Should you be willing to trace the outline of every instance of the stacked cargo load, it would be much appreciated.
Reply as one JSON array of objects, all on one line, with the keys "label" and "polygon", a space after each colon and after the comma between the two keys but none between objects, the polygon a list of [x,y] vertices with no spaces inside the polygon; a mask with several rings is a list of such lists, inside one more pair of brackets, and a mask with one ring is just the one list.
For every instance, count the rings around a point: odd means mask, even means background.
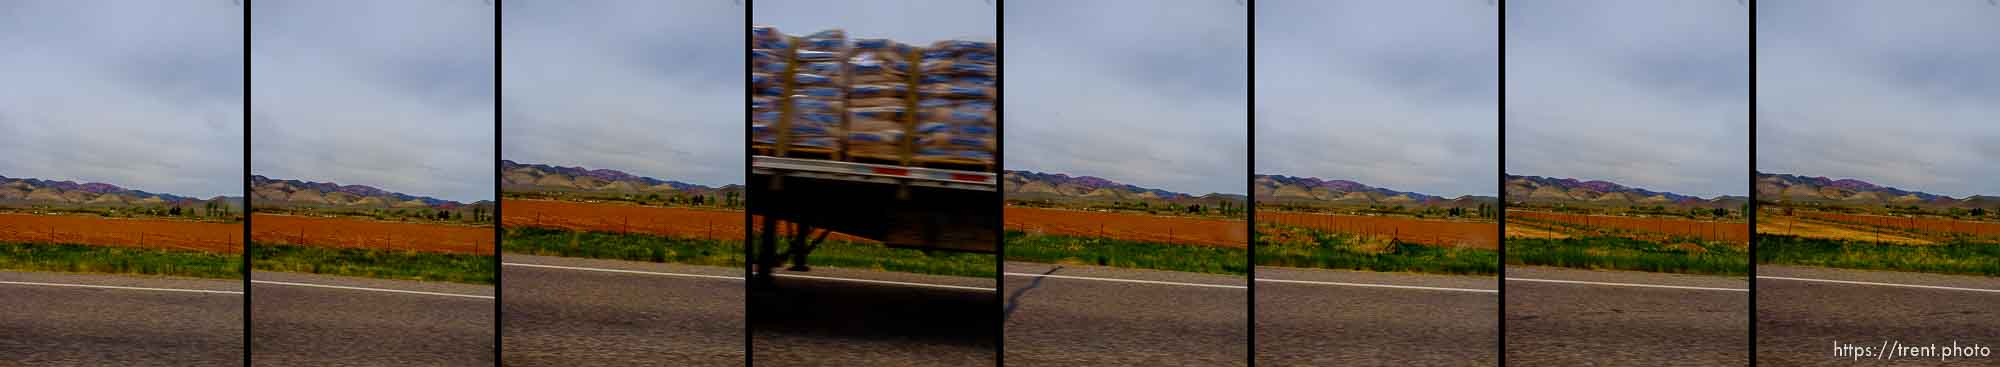
[{"label": "stacked cargo load", "polygon": [[919,160],[980,164],[992,164],[994,155],[997,127],[996,110],[997,64],[994,43],[957,40],[936,42],[924,51],[921,58],[917,124],[915,128],[915,155]]},{"label": "stacked cargo load", "polygon": [[856,39],[852,45],[853,54],[847,58],[848,74],[848,138],[847,155],[878,160],[900,161],[904,137],[909,129],[908,123],[912,99],[911,82],[913,48],[888,39]]},{"label": "stacked cargo load", "polygon": [[751,87],[750,91],[751,121],[751,138],[753,142],[766,145],[776,144],[775,126],[782,116],[780,105],[786,95],[786,72],[789,68],[790,42],[787,36],[770,26],[753,26],[751,30]]},{"label": "stacked cargo load", "polygon": [[823,149],[830,154],[843,150],[841,142],[844,130],[843,122],[846,111],[846,74],[845,59],[849,52],[849,47],[844,31],[836,29],[823,31],[801,38],[793,51],[791,81],[792,91],[789,97],[790,119],[787,133],[790,146]]}]

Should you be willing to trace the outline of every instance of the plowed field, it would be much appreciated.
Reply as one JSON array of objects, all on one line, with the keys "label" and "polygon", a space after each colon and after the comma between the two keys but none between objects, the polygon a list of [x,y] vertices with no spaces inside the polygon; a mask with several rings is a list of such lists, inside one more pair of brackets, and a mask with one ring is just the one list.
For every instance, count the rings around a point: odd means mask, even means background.
[{"label": "plowed field", "polygon": [[584,231],[624,233],[637,233],[721,240],[741,240],[744,234],[745,212],[733,211],[611,204],[602,204],[541,200],[518,200],[510,199],[501,201],[502,224],[511,227],[534,227]]},{"label": "plowed field", "polygon": [[1962,235],[1985,237],[2000,236],[2000,223],[1966,221],[1936,218],[1901,217],[1798,211],[1797,216],[1848,224],[1853,224],[1910,230],[1921,234],[1937,236]]},{"label": "plowed field", "polygon": [[[1710,241],[1718,241],[1734,243],[1747,247],[1749,240],[1748,224],[1742,223],[1702,221],[1657,217],[1653,218],[1587,215],[1522,211],[1510,211],[1505,214],[1510,217],[1563,223],[1587,227],[1598,227],[1628,231],[1641,236],[1678,237],[1690,237]],[[1663,240],[1667,238],[1649,238],[1641,238],[1643,240]]]},{"label": "plowed field", "polygon": [[1340,233],[1384,237],[1405,242],[1436,246],[1464,246],[1486,249],[1497,249],[1499,245],[1498,236],[1499,227],[1495,223],[1430,220],[1404,217],[1387,217],[1259,211],[1257,219],[1260,223],[1270,223],[1316,229]]},{"label": "plowed field", "polygon": [[1244,221],[1083,211],[1073,210],[1008,207],[1004,209],[1004,224],[1007,229],[1033,233],[1075,236],[1102,237],[1137,241],[1237,248],[1247,248],[1247,225]]},{"label": "plowed field", "polygon": [[493,240],[495,236],[494,227],[419,223],[390,222],[353,218],[330,218],[257,213],[252,215],[252,240],[260,242],[284,243],[326,247],[369,248],[486,255],[494,254]]},{"label": "plowed field", "polygon": [[155,219],[124,219],[74,215],[43,215],[0,213],[0,240],[19,242],[42,242],[187,250],[223,253],[241,253],[241,224]]}]

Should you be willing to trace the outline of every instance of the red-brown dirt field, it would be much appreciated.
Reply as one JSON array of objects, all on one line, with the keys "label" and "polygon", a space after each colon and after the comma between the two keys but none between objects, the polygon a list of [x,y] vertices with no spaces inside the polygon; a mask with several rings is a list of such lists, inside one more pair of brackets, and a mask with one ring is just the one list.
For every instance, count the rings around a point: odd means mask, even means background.
[{"label": "red-brown dirt field", "polygon": [[242,227],[240,223],[223,223],[157,219],[126,219],[76,215],[45,215],[0,213],[0,240],[20,242],[60,243],[201,251],[220,253],[241,253]]},{"label": "red-brown dirt field", "polygon": [[744,234],[745,213],[741,211],[642,206],[611,203],[588,203],[542,200],[520,200],[510,199],[501,201],[502,224],[509,227],[533,227],[581,231],[625,233],[639,233],[694,238],[740,241]]},{"label": "red-brown dirt field", "polygon": [[297,244],[324,247],[366,248],[483,255],[494,255],[493,241],[495,236],[494,227],[420,223],[390,222],[356,218],[298,216],[257,213],[252,215],[252,240],[259,242]]},{"label": "red-brown dirt field", "polygon": [[2000,236],[2000,223],[1967,221],[1935,218],[1900,217],[1800,211],[1795,213],[1800,216],[1845,223],[1904,229],[1932,235],[1941,235],[1956,234],[1976,236]]},{"label": "red-brown dirt field", "polygon": [[1538,220],[1559,222],[1592,227],[1603,227],[1674,236],[1699,238],[1703,240],[1729,242],[1747,247],[1749,243],[1749,226],[1745,223],[1701,221],[1671,218],[1649,218],[1555,213],[1522,211],[1507,211],[1506,216]]},{"label": "red-brown dirt field", "polygon": [[1169,243],[1238,248],[1247,248],[1248,237],[1246,221],[1098,212],[1074,210],[1008,207],[1004,211],[1004,224],[1007,229],[1036,233],[1110,238],[1160,243]]},{"label": "red-brown dirt field", "polygon": [[1432,220],[1402,217],[1386,217],[1307,213],[1298,213],[1259,211],[1256,216],[1259,223],[1269,223],[1317,229],[1340,233],[1388,237],[1405,242],[1436,246],[1456,246],[1461,244],[1480,249],[1499,249],[1498,224],[1489,222],[1477,222]]}]

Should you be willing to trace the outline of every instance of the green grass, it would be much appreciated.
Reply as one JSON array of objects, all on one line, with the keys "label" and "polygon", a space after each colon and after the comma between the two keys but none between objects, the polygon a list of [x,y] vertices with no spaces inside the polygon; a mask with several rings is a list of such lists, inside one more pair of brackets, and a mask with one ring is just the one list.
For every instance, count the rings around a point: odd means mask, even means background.
[{"label": "green grass", "polygon": [[1758,234],[1756,255],[1760,264],[1800,265],[1869,270],[1884,270],[1993,276],[2000,276],[2000,244],[1967,242],[1955,240],[1944,244],[1925,246],[1903,245],[1877,245],[1868,242],[1807,238],[1785,235]]},{"label": "green grass", "polygon": [[1509,238],[1505,240],[1507,263],[1517,265],[1535,265],[1595,269],[1632,270],[1656,272],[1722,275],[1748,275],[1748,253],[1721,242],[1693,242],[1706,251],[1692,251],[1659,243],[1618,237],[1578,237],[1562,239],[1539,239]]},{"label": "green grass", "polygon": [[1048,263],[1093,265],[1132,268],[1235,275],[1247,275],[1247,253],[1242,249],[1189,245],[1167,244],[1100,238],[1051,235],[1032,235],[1017,231],[1007,231],[1004,248],[1007,260]]},{"label": "green grass", "polygon": [[0,242],[0,269],[32,271],[157,275],[231,279],[241,279],[242,258],[238,255],[195,251],[147,249],[69,244],[47,244]]},{"label": "green grass", "polygon": [[669,262],[686,264],[731,267],[744,267],[744,253],[741,242],[649,235],[600,232],[584,232],[537,228],[503,228],[502,251],[532,255],[574,257],[656,262]]},{"label": "green grass", "polygon": [[[926,252],[921,250],[893,248],[877,244],[826,240],[808,256],[809,265],[939,275],[977,277],[989,278],[998,276],[996,256],[989,254],[941,251]],[[789,246],[790,240],[780,237],[778,250],[783,251]]]},{"label": "green grass", "polygon": [[277,271],[393,279],[488,284],[494,284],[498,263],[492,255],[449,254],[385,249],[335,248],[253,242],[251,248],[253,269],[264,271]]},{"label": "green grass", "polygon": [[1439,247],[1393,241],[1368,241],[1355,235],[1301,228],[1280,226],[1265,226],[1269,229],[1291,231],[1308,236],[1312,242],[1275,243],[1270,241],[1278,237],[1259,235],[1256,248],[1258,265],[1309,268],[1361,270],[1388,272],[1412,272],[1445,274],[1488,275],[1497,274],[1500,266],[1499,254],[1495,250]]}]

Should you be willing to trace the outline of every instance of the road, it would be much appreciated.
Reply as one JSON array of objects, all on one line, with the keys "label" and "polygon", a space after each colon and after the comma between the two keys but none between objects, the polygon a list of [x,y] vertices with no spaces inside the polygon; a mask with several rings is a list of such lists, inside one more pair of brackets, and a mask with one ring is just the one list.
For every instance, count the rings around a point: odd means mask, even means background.
[{"label": "road", "polygon": [[1247,365],[1249,356],[1246,277],[1100,267],[1007,262],[1004,275],[1005,362],[1014,366],[1104,366],[1135,365],[1156,366],[1179,365],[1198,366]]},{"label": "road", "polygon": [[[1506,272],[1504,322],[1507,364],[1515,366],[1646,365],[1679,365],[1724,366],[1749,364],[1750,310],[1747,278],[1617,271],[1598,271],[1528,266],[1508,266]],[[1627,285],[1546,282],[1542,280],[1611,283]]]},{"label": "road", "polygon": [[1257,271],[1257,365],[1264,366],[1354,366],[1380,365],[1413,366],[1498,365],[1498,278],[1494,276],[1462,276],[1260,267]]},{"label": "road", "polygon": [[[495,355],[495,336],[493,286],[341,277],[296,273],[252,272],[252,364],[259,366],[412,366],[493,366]],[[296,284],[306,284],[369,288],[374,290],[324,288]],[[393,292],[385,290],[411,291],[474,296],[474,297]],[[286,282],[292,285],[265,282]]]},{"label": "road", "polygon": [[505,366],[630,366],[663,365],[690,366],[743,366],[745,345],[743,269],[625,261],[534,256],[503,254],[503,315],[502,353]]},{"label": "road", "polygon": [[[780,271],[776,289],[753,291],[751,308],[752,358],[756,366],[978,366],[994,364],[998,346],[998,299],[993,278],[956,277],[817,267],[805,273]],[[786,276],[828,277],[833,279],[809,279]],[[896,282],[900,284],[859,282],[854,280]]]},{"label": "road", "polygon": [[[1853,344],[1881,349],[1884,342],[1923,346],[1937,343],[1943,346],[1977,344],[1994,349],[2000,349],[2000,290],[2000,278],[1766,265],[1759,265],[1757,285],[1757,357],[1760,365],[1775,366],[1842,364],[1949,365],[2000,365],[2000,351],[1986,357],[1963,359],[1912,358],[1902,357],[1889,361],[1834,355],[1834,343]],[[1881,283],[1877,284],[1833,283],[1827,280]],[[1920,288],[1911,286],[1949,287],[1958,289]]]},{"label": "road", "polygon": [[[0,365],[174,366],[239,366],[243,364],[242,281],[109,275],[0,271],[0,314]],[[73,285],[157,288],[145,289],[93,288]]]}]

